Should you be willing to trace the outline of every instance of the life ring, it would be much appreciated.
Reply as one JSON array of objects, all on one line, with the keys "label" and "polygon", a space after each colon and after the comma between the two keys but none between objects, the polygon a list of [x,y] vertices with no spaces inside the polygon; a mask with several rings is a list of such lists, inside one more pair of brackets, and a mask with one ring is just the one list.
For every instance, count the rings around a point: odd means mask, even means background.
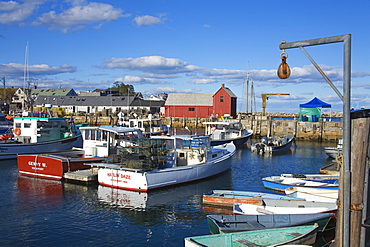
[{"label": "life ring", "polygon": [[212,127],[211,130],[213,133],[217,128],[216,127]]},{"label": "life ring", "polygon": [[19,128],[15,128],[14,130],[14,134],[18,136],[21,135],[21,129]]}]

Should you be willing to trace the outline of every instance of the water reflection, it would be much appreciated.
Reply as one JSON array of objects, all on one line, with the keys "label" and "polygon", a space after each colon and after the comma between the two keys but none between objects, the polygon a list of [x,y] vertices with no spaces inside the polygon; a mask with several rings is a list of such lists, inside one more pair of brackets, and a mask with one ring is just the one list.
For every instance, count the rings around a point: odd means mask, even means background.
[{"label": "water reflection", "polygon": [[173,204],[188,199],[189,203],[191,204],[200,206],[202,201],[202,195],[212,190],[217,186],[224,187],[231,187],[232,181],[230,169],[228,171],[215,177],[185,185],[147,192],[147,193],[123,190],[119,189],[102,186],[98,186],[98,195],[99,201],[107,205],[122,208],[141,211],[144,211],[157,208],[164,205]]},{"label": "water reflection", "polygon": [[109,246],[113,245],[124,246],[183,246],[185,237],[209,234],[206,215],[214,212],[202,205],[202,195],[215,189],[261,191],[265,191],[260,178],[285,173],[318,173],[321,167],[325,165],[327,157],[322,148],[327,144],[311,143],[301,143],[297,140],[297,149],[292,153],[267,157],[251,154],[249,148],[238,150],[232,160],[232,168],[225,173],[213,178],[185,185],[144,193],[129,192],[100,186],[86,186],[42,179],[19,176],[16,162],[12,161],[0,162],[0,195],[3,200],[0,206],[0,216],[2,220],[0,227],[2,234],[0,238],[0,246]]}]

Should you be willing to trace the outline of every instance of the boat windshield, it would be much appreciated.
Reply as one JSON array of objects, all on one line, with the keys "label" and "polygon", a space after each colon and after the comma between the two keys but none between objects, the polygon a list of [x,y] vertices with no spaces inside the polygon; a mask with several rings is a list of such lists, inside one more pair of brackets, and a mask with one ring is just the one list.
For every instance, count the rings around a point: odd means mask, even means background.
[{"label": "boat windshield", "polygon": [[181,143],[182,149],[206,149],[204,148],[208,147],[209,143],[206,138],[197,138],[195,139],[183,139]]}]

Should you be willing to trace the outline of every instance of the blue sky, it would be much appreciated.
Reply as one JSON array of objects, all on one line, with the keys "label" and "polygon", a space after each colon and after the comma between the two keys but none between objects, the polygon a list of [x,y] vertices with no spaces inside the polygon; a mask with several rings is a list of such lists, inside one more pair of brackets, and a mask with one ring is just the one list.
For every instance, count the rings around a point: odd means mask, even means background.
[{"label": "blue sky", "polygon": [[[289,93],[289,96],[271,96],[267,103],[266,112],[299,112],[299,104],[308,102],[315,96],[332,105],[332,112],[342,112],[342,102],[334,91],[316,70],[300,49],[289,49],[287,61],[292,71],[289,79],[282,80],[277,77],[276,72],[281,61],[279,45],[283,40],[290,42],[348,34],[352,34],[352,84],[351,103],[354,108],[370,107],[370,55],[369,51],[370,29],[370,1],[289,1],[249,1],[245,0],[227,1],[208,0],[194,1],[145,0],[117,1],[90,1],[78,0],[64,1],[42,0],[27,0],[23,1],[0,1],[0,77],[5,77],[7,87],[24,87],[24,66],[28,64],[28,80],[37,84],[38,88],[73,88],[76,92],[98,89],[107,89],[116,81],[134,85],[135,90],[147,96],[164,92],[214,93],[224,84],[238,96],[238,111],[245,111],[247,72],[254,84],[256,110],[261,111],[261,93]],[[343,84],[343,42],[309,47],[305,49],[341,92]],[[29,49],[26,63],[26,45]]]}]

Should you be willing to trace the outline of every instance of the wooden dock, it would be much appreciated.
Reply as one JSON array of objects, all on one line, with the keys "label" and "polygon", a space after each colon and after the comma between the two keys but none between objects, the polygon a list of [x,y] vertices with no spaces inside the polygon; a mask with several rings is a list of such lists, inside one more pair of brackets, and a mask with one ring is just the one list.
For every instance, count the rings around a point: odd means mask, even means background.
[{"label": "wooden dock", "polygon": [[69,181],[74,181],[88,183],[94,183],[98,181],[98,173],[96,169],[94,168],[90,168],[92,169],[80,170],[75,171],[71,172],[68,172],[64,174],[64,178]]}]

